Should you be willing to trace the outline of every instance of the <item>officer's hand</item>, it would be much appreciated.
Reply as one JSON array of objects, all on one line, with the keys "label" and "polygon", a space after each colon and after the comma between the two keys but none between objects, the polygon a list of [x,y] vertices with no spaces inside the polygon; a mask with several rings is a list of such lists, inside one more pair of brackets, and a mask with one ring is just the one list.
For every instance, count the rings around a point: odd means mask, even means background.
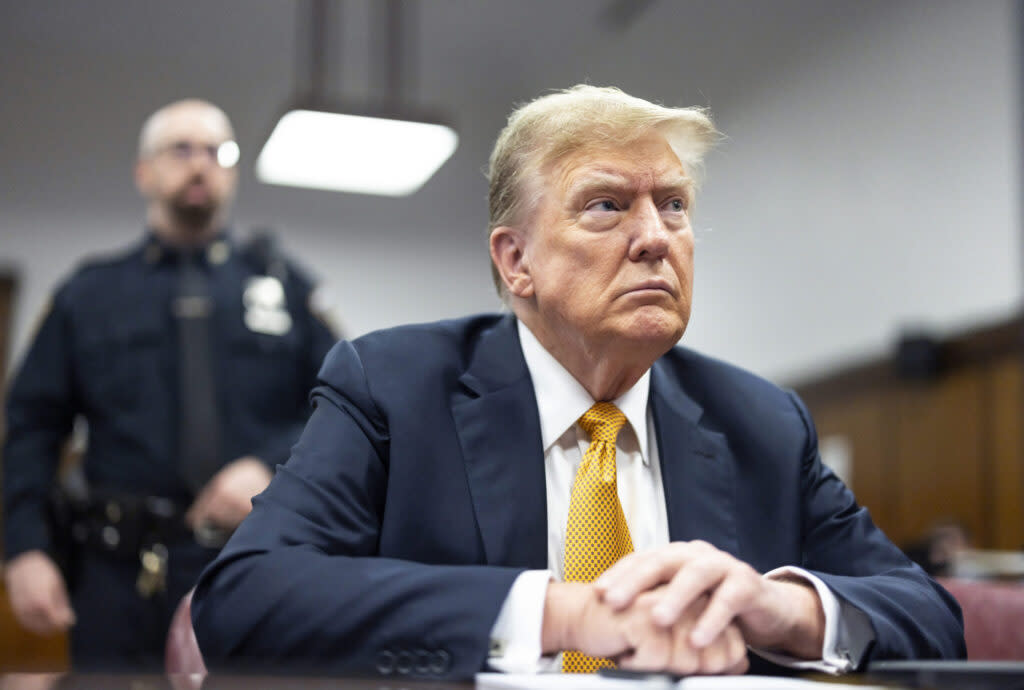
[{"label": "officer's hand", "polygon": [[194,529],[208,523],[227,529],[235,529],[252,509],[251,498],[266,488],[272,477],[271,472],[263,462],[256,458],[248,456],[234,461],[224,467],[210,480],[197,497],[185,516],[186,523]]},{"label": "officer's hand", "polygon": [[614,658],[621,668],[650,671],[666,671],[682,674],[742,674],[748,667],[746,644],[736,625],[727,625],[711,643],[699,649],[690,643],[691,630],[708,604],[708,597],[702,597],[692,603],[672,625],[665,626],[655,622],[650,613],[659,600],[659,591],[641,593],[629,606],[616,610],[603,601],[592,585],[580,583],[551,583],[547,591],[542,629],[542,649],[547,654],[568,649],[576,649],[590,655]]},{"label": "officer's hand", "polygon": [[658,600],[652,609],[652,617],[661,625],[670,626],[682,617],[694,601],[704,596],[710,597],[709,603],[691,633],[691,643],[701,649],[717,638],[728,625],[736,622],[747,644],[753,647],[779,649],[798,657],[814,659],[821,657],[824,632],[824,614],[820,599],[810,583],[762,578],[751,566],[702,541],[672,543],[665,547],[628,555],[607,570],[594,584],[604,601],[617,610],[628,607],[641,593],[658,588]]},{"label": "officer's hand", "polygon": [[38,549],[20,554],[5,565],[5,581],[14,615],[23,627],[39,635],[49,635],[65,630],[75,623],[75,615],[70,605],[64,580],[56,565],[48,555]]}]

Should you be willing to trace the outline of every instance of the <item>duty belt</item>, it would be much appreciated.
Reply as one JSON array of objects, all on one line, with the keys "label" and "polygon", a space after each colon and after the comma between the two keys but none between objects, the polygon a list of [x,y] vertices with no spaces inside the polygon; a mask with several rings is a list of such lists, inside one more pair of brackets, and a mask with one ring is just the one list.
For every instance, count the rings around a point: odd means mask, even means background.
[{"label": "duty belt", "polygon": [[88,499],[63,497],[66,504],[63,511],[68,517],[72,547],[102,553],[114,558],[129,560],[138,559],[140,568],[136,585],[140,595],[147,598],[165,590],[169,554],[167,546],[191,541],[207,548],[220,548],[230,535],[230,531],[205,525],[193,530],[185,524],[186,507],[170,498],[101,491],[91,491]]}]

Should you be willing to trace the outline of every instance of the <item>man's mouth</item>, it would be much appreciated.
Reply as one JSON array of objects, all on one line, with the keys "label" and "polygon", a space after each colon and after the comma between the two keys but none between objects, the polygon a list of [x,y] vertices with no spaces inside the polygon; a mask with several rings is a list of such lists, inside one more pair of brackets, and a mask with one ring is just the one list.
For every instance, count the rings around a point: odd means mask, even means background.
[{"label": "man's mouth", "polygon": [[203,203],[209,200],[211,194],[204,184],[191,184],[185,188],[183,195],[183,200],[187,203]]},{"label": "man's mouth", "polygon": [[646,280],[631,287],[626,294],[638,293],[636,294],[663,292],[674,296],[674,292],[670,282],[660,278],[652,278]]}]

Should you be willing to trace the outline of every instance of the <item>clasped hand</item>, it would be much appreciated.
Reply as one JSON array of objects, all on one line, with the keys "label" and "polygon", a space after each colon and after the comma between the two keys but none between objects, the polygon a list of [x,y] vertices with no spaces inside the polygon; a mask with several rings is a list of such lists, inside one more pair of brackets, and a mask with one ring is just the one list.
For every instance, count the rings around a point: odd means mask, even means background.
[{"label": "clasped hand", "polygon": [[825,620],[818,595],[809,583],[763,578],[750,566],[704,542],[676,542],[657,549],[630,554],[611,567],[595,583],[551,583],[548,588],[542,642],[545,653],[569,649],[615,659],[622,668],[690,674],[743,673],[747,668],[746,646],[776,650],[802,658],[820,658]]}]

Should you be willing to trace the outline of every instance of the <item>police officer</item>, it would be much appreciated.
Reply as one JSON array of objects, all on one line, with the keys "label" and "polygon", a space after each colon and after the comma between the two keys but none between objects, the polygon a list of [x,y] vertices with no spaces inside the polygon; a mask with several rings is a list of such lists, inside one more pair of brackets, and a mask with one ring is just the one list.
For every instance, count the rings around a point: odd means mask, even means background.
[{"label": "police officer", "polygon": [[[268,485],[274,464],[285,461],[305,422],[308,394],[322,359],[336,338],[310,310],[311,284],[267,242],[239,247],[224,228],[236,187],[238,151],[227,115],[208,102],[185,99],[162,108],[148,119],[141,132],[135,182],[147,205],[147,231],[142,242],[119,257],[90,262],[78,269],[58,290],[9,392],[4,467],[5,578],[15,616],[27,629],[43,635],[69,629],[72,664],[77,670],[160,667],[168,625],[175,607],[230,532],[250,512],[252,496]],[[62,445],[78,416],[88,423],[88,445],[82,463],[89,494],[70,503],[68,522],[55,528],[48,507]],[[73,546],[61,572],[55,546],[64,540]]]}]

